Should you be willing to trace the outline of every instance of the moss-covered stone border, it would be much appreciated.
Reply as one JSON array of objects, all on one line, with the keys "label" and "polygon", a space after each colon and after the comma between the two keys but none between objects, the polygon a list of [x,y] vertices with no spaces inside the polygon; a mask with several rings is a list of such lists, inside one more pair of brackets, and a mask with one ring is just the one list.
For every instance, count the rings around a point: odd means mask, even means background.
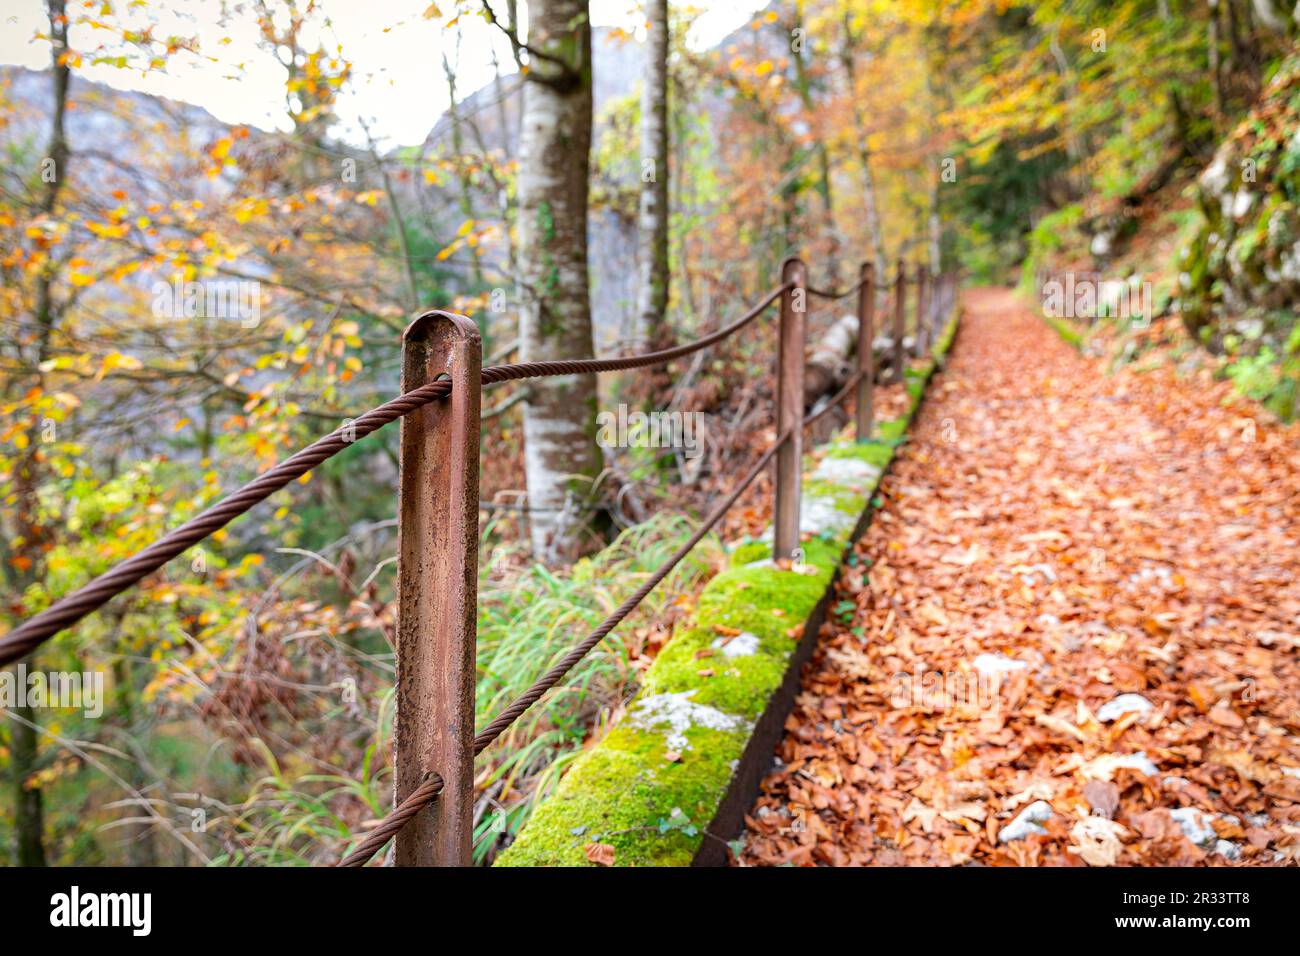
[{"label": "moss-covered stone border", "polygon": [[900,419],[879,422],[877,440],[868,443],[836,442],[821,447],[805,460],[801,521],[804,557],[789,570],[777,567],[770,559],[770,529],[763,538],[738,543],[731,551],[730,565],[703,588],[693,618],[670,639],[647,671],[623,718],[569,769],[551,796],[542,800],[511,846],[495,861],[498,866],[590,865],[583,848],[592,842],[613,845],[615,866],[715,865],[727,862],[726,841],[737,836],[764,774],[799,685],[801,667],[812,652],[841,563],[870,521],[872,497],[921,402],[925,387],[957,333],[956,315],[935,344],[931,359],[907,373],[908,410]]},{"label": "moss-covered stone border", "polygon": [[1076,351],[1082,353],[1086,350],[1087,342],[1087,335],[1071,324],[1068,320],[1043,314],[1043,320],[1059,337]]}]

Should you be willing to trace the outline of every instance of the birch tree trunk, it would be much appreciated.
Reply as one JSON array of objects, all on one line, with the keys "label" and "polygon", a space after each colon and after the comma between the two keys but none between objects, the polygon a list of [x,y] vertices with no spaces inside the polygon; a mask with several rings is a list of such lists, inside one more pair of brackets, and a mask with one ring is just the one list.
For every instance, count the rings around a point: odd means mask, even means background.
[{"label": "birch tree trunk", "polygon": [[[520,339],[524,362],[588,358],[594,355],[588,283],[587,238],[588,182],[592,115],[591,34],[587,0],[529,0],[529,68],[524,84],[518,198],[518,226],[522,301]],[[602,469],[602,455],[596,441],[596,378],[591,374],[534,379],[524,417],[525,464],[534,555],[548,564],[568,562],[601,544],[593,528],[595,482]]]},{"label": "birch tree trunk", "polygon": [[641,181],[638,222],[638,258],[639,278],[637,307],[638,321],[637,338],[658,343],[662,337],[669,290],[668,199],[669,191],[667,86],[669,41],[667,0],[646,0],[645,12],[648,20],[647,55],[641,101]]},{"label": "birch tree trunk", "polygon": [[[858,147],[858,157],[862,169],[864,217],[872,249],[872,262],[876,277],[886,276],[888,267],[885,254],[883,234],[877,199],[878,195],[873,172],[869,138],[865,114],[865,99],[858,93],[856,64],[854,58],[859,38],[854,34],[850,15],[846,10],[844,17],[844,41],[840,56],[852,109],[855,139]],[[880,308],[884,301],[883,297],[877,303]]]},{"label": "birch tree trunk", "polygon": [[[824,140],[819,134],[814,141],[813,149],[816,160],[818,177],[816,189],[821,201],[822,211],[825,218],[824,228],[831,240],[832,245],[826,258],[827,277],[830,284],[835,287],[839,282],[839,271],[838,236],[835,222],[830,170],[830,157]],[[796,0],[794,25],[790,45],[796,71],[796,85],[801,104],[810,122],[816,113],[805,54],[810,42],[805,25],[803,0]]]}]

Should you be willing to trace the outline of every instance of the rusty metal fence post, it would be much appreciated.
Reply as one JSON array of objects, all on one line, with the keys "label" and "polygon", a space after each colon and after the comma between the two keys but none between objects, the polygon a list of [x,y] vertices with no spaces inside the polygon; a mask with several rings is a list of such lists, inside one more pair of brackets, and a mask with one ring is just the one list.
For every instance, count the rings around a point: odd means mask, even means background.
[{"label": "rusty metal fence post", "polygon": [[873,401],[874,377],[874,329],[875,287],[874,266],[870,263],[863,263],[860,269],[860,283],[858,297],[858,309],[857,368],[859,379],[856,389],[856,438],[858,442],[870,441],[872,435],[874,414]]},{"label": "rusty metal fence post", "polygon": [[930,328],[928,320],[929,305],[933,292],[930,270],[927,264],[917,264],[917,288],[916,315],[915,350],[917,357],[924,358],[928,351],[930,339]]},{"label": "rusty metal fence post", "polygon": [[445,783],[437,799],[396,836],[394,855],[396,865],[467,866],[471,859],[477,573],[481,339],[475,323],[463,316],[434,310],[417,317],[403,335],[402,389],[404,393],[444,376],[453,383],[449,398],[428,405],[402,418],[400,440],[396,713],[395,720],[395,797],[398,804],[435,772]]},{"label": "rusty metal fence post", "polygon": [[932,310],[933,314],[932,319],[936,336],[940,333],[946,324],[949,306],[949,300],[951,293],[951,272],[942,272],[939,279],[940,287],[938,301]]},{"label": "rusty metal fence post", "polygon": [[930,305],[930,318],[933,338],[937,338],[943,326],[943,314],[945,307],[947,293],[946,289],[947,273],[941,272],[934,278],[934,288]]},{"label": "rusty metal fence post", "polygon": [[800,543],[800,504],[804,387],[806,292],[806,268],[802,260],[791,256],[782,263],[781,282],[792,284],[781,294],[780,306],[776,402],[778,437],[789,430],[789,436],[777,453],[774,514],[774,559],[790,558]]},{"label": "rusty metal fence post", "polygon": [[906,291],[906,265],[901,257],[898,262],[895,284],[894,306],[895,310],[893,332],[893,366],[890,379],[895,384],[903,381],[906,362],[906,354],[904,346]]}]

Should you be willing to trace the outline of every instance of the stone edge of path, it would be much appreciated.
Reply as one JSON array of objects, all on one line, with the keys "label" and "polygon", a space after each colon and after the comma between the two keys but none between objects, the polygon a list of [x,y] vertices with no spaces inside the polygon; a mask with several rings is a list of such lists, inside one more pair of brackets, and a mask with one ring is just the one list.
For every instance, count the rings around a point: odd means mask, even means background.
[{"label": "stone edge of path", "polygon": [[814,535],[804,543],[804,561],[786,571],[770,561],[771,533],[730,546],[730,566],[705,584],[692,614],[676,630],[644,674],[640,688],[603,738],[576,758],[552,793],[541,800],[513,842],[496,861],[497,866],[595,865],[592,860],[624,866],[725,865],[728,841],[738,836],[772,758],[800,684],[802,666],[811,656],[843,563],[871,522],[875,492],[923,401],[927,384],[957,336],[960,305],[926,361],[908,372],[909,409],[899,418],[878,423],[879,440],[859,445],[851,440],[823,444],[805,459],[801,529]]}]

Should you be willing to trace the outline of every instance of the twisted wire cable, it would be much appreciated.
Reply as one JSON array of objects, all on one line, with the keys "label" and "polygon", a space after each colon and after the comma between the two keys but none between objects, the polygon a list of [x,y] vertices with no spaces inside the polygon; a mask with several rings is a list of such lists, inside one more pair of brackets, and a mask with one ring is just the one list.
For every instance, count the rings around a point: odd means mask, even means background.
[{"label": "twisted wire cable", "polygon": [[842,291],[824,290],[811,286],[805,286],[806,291],[813,296],[825,299],[836,300],[844,298],[858,291],[866,282],[866,278],[860,278],[857,282]]},{"label": "twisted wire cable", "polygon": [[335,865],[339,867],[359,867],[364,865],[421,810],[430,804],[442,790],[444,786],[443,778],[435,772],[430,772],[423,783],[377,825],[374,829],[354,850]]}]

